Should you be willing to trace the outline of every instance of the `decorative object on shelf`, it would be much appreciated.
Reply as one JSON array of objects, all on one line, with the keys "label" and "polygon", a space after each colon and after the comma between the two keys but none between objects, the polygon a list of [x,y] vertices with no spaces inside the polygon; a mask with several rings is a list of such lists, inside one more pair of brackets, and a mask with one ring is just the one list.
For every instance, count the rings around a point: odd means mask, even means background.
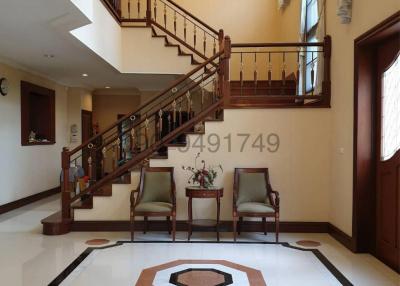
[{"label": "decorative object on shelf", "polygon": [[5,78],[0,78],[0,94],[4,96],[6,96],[8,93],[8,87],[9,89],[8,80]]},{"label": "decorative object on shelf", "polygon": [[341,23],[344,24],[348,24],[351,22],[352,16],[352,0],[339,0],[337,15],[341,18]]},{"label": "decorative object on shelf", "polygon": [[197,168],[197,160],[200,156],[200,152],[199,154],[198,152],[195,158],[195,162],[194,167],[188,166],[189,167],[182,166],[183,171],[184,170],[189,171],[192,173],[188,180],[188,183],[198,184],[203,188],[208,188],[212,187],[215,180],[218,174],[217,169],[221,170],[222,173],[223,171],[222,165],[212,166],[208,166],[208,168],[206,168],[206,162],[203,160],[201,160],[202,167],[201,168]]},{"label": "decorative object on shelf", "polygon": [[33,131],[31,131],[29,135],[29,141],[30,143],[38,141],[36,139],[36,133]]}]

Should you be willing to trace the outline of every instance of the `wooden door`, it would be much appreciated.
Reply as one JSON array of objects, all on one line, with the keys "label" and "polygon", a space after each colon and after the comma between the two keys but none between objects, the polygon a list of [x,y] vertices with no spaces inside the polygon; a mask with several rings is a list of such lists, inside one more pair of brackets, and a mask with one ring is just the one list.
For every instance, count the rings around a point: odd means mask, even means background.
[{"label": "wooden door", "polygon": [[376,83],[377,81],[377,121],[376,144],[377,148],[376,185],[376,256],[384,262],[396,270],[400,271],[400,167],[400,58],[399,49],[400,37],[397,35],[377,46]]},{"label": "wooden door", "polygon": [[[83,110],[81,111],[82,137],[82,142],[84,142],[91,138],[93,136],[92,119],[92,112],[90,111]],[[85,147],[82,152],[82,166],[85,171],[85,175],[89,175],[88,163],[89,153],[88,151]]]}]

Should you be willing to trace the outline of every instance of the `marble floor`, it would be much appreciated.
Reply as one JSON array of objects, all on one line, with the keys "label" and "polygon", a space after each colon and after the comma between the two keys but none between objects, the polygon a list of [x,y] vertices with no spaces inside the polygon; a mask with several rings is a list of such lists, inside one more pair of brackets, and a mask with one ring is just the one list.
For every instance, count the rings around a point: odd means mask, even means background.
[{"label": "marble floor", "polygon": [[[210,233],[194,233],[193,239],[200,242],[191,244],[183,243],[174,244],[166,243],[151,244],[147,241],[167,241],[171,238],[166,233],[149,233],[145,235],[137,233],[136,237],[138,243],[124,243],[118,246],[90,252],[64,281],[62,285],[134,285],[138,276],[143,268],[178,259],[221,259],[261,269],[267,285],[341,285],[335,277],[312,252],[293,249],[284,245],[268,244],[227,244],[205,243],[216,238]],[[47,285],[57,277],[88,248],[87,240],[100,238],[110,240],[109,247],[119,241],[129,241],[129,232],[99,233],[72,233],[62,236],[48,237],[41,234],[41,219],[59,210],[59,198],[54,196],[0,216],[0,269],[1,285]],[[316,249],[333,264],[338,271],[354,285],[369,286],[400,285],[400,276],[370,255],[352,253],[327,234],[288,234],[282,233],[281,241],[297,247],[295,242],[299,240],[313,240],[321,243]],[[242,234],[240,241],[263,242],[273,238],[272,234],[266,237],[261,234]],[[231,233],[222,233],[222,241],[232,241]],[[182,242],[186,241],[186,233],[177,233],[177,239]],[[149,253],[157,253],[158,259],[149,258]],[[111,277],[120,277],[121,280],[112,281]],[[119,265],[118,271],[111,265]]]}]

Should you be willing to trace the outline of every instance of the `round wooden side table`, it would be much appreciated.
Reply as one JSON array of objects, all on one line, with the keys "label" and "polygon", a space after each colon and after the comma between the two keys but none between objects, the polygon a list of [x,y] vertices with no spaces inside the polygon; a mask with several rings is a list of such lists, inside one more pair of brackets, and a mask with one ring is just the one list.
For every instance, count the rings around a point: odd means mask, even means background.
[{"label": "round wooden side table", "polygon": [[[186,197],[188,197],[188,240],[190,240],[192,233],[192,226],[205,227],[214,227],[217,234],[217,241],[219,241],[219,235],[220,213],[220,200],[223,196],[223,188],[212,187],[210,188],[205,188],[197,186],[186,187]],[[194,198],[199,199],[204,199],[215,198],[217,203],[217,216],[216,220],[193,220],[192,209],[192,202]]]}]

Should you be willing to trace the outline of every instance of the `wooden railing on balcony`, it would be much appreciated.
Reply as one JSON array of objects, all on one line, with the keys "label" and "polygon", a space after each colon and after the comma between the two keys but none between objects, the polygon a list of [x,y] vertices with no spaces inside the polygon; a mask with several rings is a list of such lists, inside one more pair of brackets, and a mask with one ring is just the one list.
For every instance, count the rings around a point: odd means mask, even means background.
[{"label": "wooden railing on balcony", "polygon": [[224,35],[222,30],[218,31],[210,26],[194,15],[171,0],[101,0],[106,6],[121,25],[129,25],[142,23],[142,25],[150,26],[156,31],[164,33],[174,41],[185,48],[203,62],[214,55],[220,50]]},{"label": "wooden railing on balcony", "polygon": [[327,35],[323,42],[307,43],[258,43],[232,44],[232,51],[230,75],[231,93],[226,107],[297,107],[330,107],[330,74],[331,40]]}]

